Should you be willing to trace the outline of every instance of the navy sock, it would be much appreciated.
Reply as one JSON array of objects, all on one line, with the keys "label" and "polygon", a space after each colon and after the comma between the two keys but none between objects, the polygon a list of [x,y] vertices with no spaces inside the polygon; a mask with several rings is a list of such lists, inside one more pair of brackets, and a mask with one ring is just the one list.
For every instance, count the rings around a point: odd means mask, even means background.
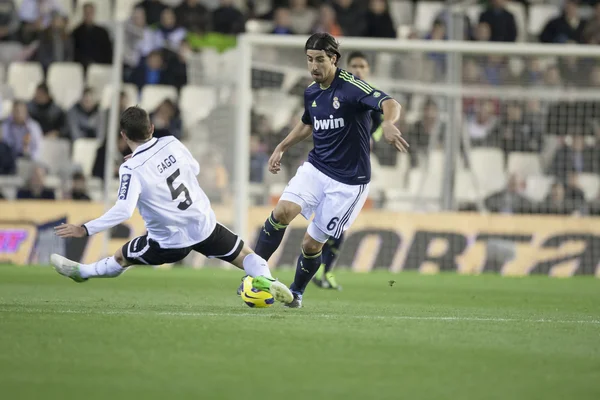
[{"label": "navy sock", "polygon": [[302,294],[310,281],[319,269],[321,262],[321,251],[315,254],[306,254],[303,250],[298,259],[294,281],[290,287],[291,291],[298,294]]},{"label": "navy sock", "polygon": [[255,248],[255,253],[264,259],[268,261],[269,259],[279,246],[284,236],[287,225],[280,224],[274,217],[272,212],[265,222],[260,232]]},{"label": "navy sock", "polygon": [[324,266],[324,273],[328,273],[332,270],[338,257],[340,249],[344,239],[343,233],[338,239],[330,238],[323,248],[322,262]]}]

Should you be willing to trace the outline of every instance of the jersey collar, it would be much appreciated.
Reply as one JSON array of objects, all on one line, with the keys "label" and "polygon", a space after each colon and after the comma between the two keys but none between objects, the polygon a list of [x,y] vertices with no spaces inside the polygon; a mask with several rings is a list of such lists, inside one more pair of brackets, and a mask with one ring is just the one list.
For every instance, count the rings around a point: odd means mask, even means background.
[{"label": "jersey collar", "polygon": [[152,139],[136,148],[132,155],[132,158],[139,154],[140,154],[148,150],[157,144],[158,140],[157,138],[152,138]]},{"label": "jersey collar", "polygon": [[335,76],[331,83],[328,87],[324,87],[319,84],[319,88],[322,90],[326,90],[334,86],[338,80],[341,69],[339,68],[337,68],[335,74]]}]

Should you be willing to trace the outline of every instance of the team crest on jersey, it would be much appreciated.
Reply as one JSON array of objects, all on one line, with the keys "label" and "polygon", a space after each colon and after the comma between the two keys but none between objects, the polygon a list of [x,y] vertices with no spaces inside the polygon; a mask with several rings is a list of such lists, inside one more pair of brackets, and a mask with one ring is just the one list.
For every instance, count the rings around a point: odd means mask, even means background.
[{"label": "team crest on jersey", "polygon": [[334,97],[333,102],[333,104],[332,104],[335,109],[339,109],[340,105],[340,103],[338,97]]},{"label": "team crest on jersey", "polygon": [[125,200],[127,197],[128,192],[130,184],[131,174],[123,174],[121,180],[118,196],[119,201],[120,200]]},{"label": "team crest on jersey", "polygon": [[381,93],[377,91],[376,90],[373,94],[373,97],[378,98],[381,96]]}]

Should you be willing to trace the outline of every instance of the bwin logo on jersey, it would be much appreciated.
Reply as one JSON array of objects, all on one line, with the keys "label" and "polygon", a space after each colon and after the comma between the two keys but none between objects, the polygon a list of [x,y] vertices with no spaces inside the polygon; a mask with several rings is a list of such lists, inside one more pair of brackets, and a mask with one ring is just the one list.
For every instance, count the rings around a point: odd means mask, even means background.
[{"label": "bwin logo on jersey", "polygon": [[124,174],[121,179],[121,182],[118,195],[118,199],[121,200],[125,200],[127,197],[128,192],[130,184],[131,175],[129,174]]},{"label": "bwin logo on jersey", "polygon": [[329,119],[325,119],[319,120],[314,117],[313,127],[316,131],[320,130],[324,130],[341,128],[345,126],[345,122],[343,118],[335,118],[331,114]]}]

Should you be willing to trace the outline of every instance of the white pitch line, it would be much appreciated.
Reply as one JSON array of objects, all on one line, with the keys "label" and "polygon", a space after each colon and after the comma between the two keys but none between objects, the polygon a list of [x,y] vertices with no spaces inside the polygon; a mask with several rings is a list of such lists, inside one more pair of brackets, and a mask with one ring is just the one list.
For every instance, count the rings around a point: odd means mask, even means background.
[{"label": "white pitch line", "polygon": [[[503,323],[507,322],[530,323],[581,324],[600,325],[600,320],[577,320],[535,319],[501,318],[481,317],[439,316],[405,316],[401,315],[391,316],[365,315],[353,315],[315,314],[294,313],[294,310],[284,315],[293,318],[299,318],[346,319],[387,320],[405,320],[426,321],[449,322],[492,322]],[[25,313],[60,314],[96,315],[135,316],[156,316],[200,318],[205,317],[237,317],[266,318],[284,316],[280,314],[262,313],[259,309],[252,313],[246,312],[235,313],[201,312],[157,311],[113,310],[95,310],[91,311],[81,310],[54,310],[19,308],[0,308],[0,313]]]}]

